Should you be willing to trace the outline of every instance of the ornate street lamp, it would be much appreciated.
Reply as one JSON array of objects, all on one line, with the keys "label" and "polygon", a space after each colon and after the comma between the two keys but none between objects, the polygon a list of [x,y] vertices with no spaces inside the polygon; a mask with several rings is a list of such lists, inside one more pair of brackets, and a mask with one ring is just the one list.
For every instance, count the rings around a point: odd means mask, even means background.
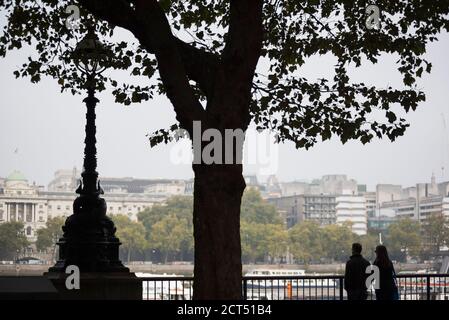
[{"label": "ornate street lamp", "polygon": [[110,53],[101,43],[95,33],[93,28],[89,28],[87,35],[77,44],[76,48],[71,54],[71,58],[86,79],[87,97],[83,100],[87,107],[85,133],[84,163],[83,164],[82,181],[76,191],[79,195],[75,200],[73,206],[73,214],[67,219],[63,228],[63,237],[59,239],[59,261],[48,271],[52,273],[65,272],[66,267],[70,265],[76,265],[81,272],[93,273],[98,272],[129,272],[129,269],[124,266],[119,259],[119,241],[115,234],[116,229],[111,219],[106,216],[107,205],[104,199],[99,196],[104,193],[98,180],[96,151],[96,142],[95,107],[99,100],[95,97],[96,79],[106,68],[111,57]]}]

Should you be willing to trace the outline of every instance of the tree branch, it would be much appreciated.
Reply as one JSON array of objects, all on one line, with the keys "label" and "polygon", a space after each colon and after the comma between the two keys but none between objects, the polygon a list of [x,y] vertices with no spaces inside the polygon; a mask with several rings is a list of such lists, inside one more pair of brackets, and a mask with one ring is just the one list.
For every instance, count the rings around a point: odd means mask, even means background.
[{"label": "tree branch", "polygon": [[[226,128],[245,128],[250,124],[249,104],[251,100],[251,87],[257,63],[261,53],[263,36],[262,12],[263,0],[230,0],[230,19],[229,28],[226,39],[226,44],[223,52],[219,70],[216,74],[216,80],[214,86],[214,93],[211,99],[215,102],[210,109],[208,105],[207,113],[218,115],[226,111],[227,117],[215,116],[216,126],[220,126]],[[231,96],[229,92],[233,93]]]},{"label": "tree branch", "polygon": [[199,120],[203,117],[204,111],[189,83],[189,79],[195,81],[206,95],[211,92],[213,75],[218,64],[218,58],[213,54],[194,47],[173,36],[167,19],[163,11],[155,0],[145,1],[133,0],[134,8],[125,0],[104,1],[100,0],[78,0],[82,5],[97,17],[107,21],[112,24],[126,29],[133,33],[143,47],[149,52],[155,54],[158,61],[160,74],[167,91],[168,96],[174,107],[181,126],[189,130],[193,120]]}]

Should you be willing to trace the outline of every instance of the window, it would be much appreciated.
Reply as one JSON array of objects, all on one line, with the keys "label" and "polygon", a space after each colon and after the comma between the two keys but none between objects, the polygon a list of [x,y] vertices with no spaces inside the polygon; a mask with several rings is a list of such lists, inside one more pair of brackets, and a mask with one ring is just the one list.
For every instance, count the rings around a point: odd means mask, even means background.
[{"label": "window", "polygon": [[26,234],[27,236],[31,236],[32,234],[32,229],[29,225],[26,229]]},{"label": "window", "polygon": [[61,206],[58,205],[57,208],[57,210],[61,210]]},{"label": "window", "polygon": [[26,222],[32,222],[32,213],[30,209],[28,212],[27,210],[26,217]]},{"label": "window", "polygon": [[66,210],[70,210],[70,206],[68,204],[66,207]]}]

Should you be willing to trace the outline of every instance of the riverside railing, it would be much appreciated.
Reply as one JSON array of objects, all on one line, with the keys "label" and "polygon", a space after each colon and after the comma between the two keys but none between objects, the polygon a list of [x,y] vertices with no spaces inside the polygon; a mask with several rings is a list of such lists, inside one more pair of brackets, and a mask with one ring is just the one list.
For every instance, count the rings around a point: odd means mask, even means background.
[{"label": "riverside railing", "polygon": [[[344,287],[344,277],[340,275],[309,275],[305,276],[244,276],[242,282],[242,295],[245,300],[346,300],[347,296]],[[449,300],[449,274],[399,274],[396,279],[401,300]],[[172,277],[162,276],[160,277],[140,277],[142,284],[142,299],[147,300],[191,300],[193,295],[193,277]],[[375,300],[375,291],[370,287],[368,299]]]}]

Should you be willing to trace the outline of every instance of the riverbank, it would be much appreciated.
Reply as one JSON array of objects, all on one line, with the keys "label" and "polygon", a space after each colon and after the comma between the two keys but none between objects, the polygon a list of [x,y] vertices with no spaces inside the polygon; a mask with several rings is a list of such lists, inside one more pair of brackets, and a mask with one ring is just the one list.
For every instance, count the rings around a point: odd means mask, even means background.
[{"label": "riverbank", "polygon": [[[256,265],[243,265],[243,274],[256,269],[272,269],[279,270],[292,269],[296,270],[301,269],[306,271],[306,273],[320,273],[343,274],[344,270],[345,264],[332,264],[310,265],[293,265],[289,264],[275,265]],[[193,264],[130,264],[128,266],[132,272],[141,272],[157,274],[173,274],[189,276],[193,275]],[[41,275],[49,269],[52,265],[0,265],[0,276],[30,276]],[[421,270],[427,269],[432,266],[425,264],[397,264],[395,266],[396,272],[407,271],[414,272]]]}]

